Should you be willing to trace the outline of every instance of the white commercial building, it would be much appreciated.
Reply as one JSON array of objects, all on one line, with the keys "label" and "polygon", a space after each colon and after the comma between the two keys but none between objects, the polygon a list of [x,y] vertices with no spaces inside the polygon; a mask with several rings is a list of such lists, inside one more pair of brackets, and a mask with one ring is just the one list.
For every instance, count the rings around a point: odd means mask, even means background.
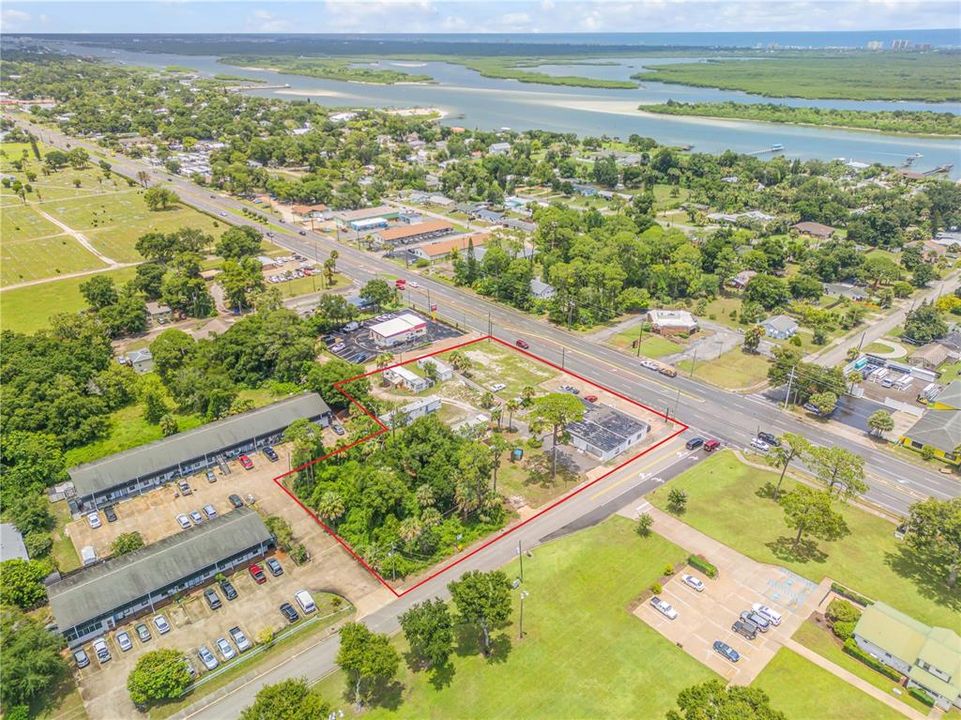
[{"label": "white commercial building", "polygon": [[427,335],[427,321],[412,313],[404,313],[398,317],[370,326],[370,339],[379,347],[385,348],[409,342]]}]

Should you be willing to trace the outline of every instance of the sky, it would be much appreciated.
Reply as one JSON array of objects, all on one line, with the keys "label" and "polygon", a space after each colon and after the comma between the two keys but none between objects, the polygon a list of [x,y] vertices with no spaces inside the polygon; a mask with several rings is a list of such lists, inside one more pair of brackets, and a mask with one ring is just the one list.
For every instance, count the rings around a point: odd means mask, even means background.
[{"label": "sky", "polygon": [[961,26],[961,4],[956,0],[489,0],[325,0],[273,2],[254,0],[127,0],[115,2],[91,2],[87,0],[4,0],[0,12],[0,32],[71,33],[389,33],[443,33],[512,32],[523,33],[618,32],[678,32],[875,30],[954,28]]}]

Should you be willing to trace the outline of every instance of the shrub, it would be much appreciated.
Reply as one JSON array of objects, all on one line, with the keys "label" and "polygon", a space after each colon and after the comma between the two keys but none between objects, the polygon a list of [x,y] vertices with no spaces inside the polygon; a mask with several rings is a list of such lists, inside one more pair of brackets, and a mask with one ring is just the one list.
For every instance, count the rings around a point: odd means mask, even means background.
[{"label": "shrub", "polygon": [[872,605],[873,601],[850,590],[843,586],[836,583],[832,582],[831,589],[837,594],[850,600],[859,605],[866,606]]},{"label": "shrub", "polygon": [[653,523],[653,519],[648,513],[642,513],[638,518],[637,524],[635,530],[638,535],[642,537],[647,537],[651,534],[651,530]]},{"label": "shrub", "polygon": [[289,552],[293,544],[292,530],[289,524],[284,518],[277,516],[269,516],[264,521],[269,531],[273,534],[277,541],[278,547],[284,551]]},{"label": "shrub", "polygon": [[830,603],[825,614],[833,622],[856,622],[861,617],[861,612],[856,608],[847,600],[843,600],[839,598],[835,598]]},{"label": "shrub", "polygon": [[930,707],[932,707],[935,703],[934,699],[920,688],[912,687],[908,689],[910,695],[919,701]]},{"label": "shrub", "polygon": [[900,682],[902,678],[901,673],[881,662],[864,651],[858,646],[852,637],[844,641],[843,650],[848,654],[891,679]]},{"label": "shrub", "polygon": [[688,564],[692,567],[702,572],[712,579],[718,576],[718,568],[700,556],[692,555],[688,559]]},{"label": "shrub", "polygon": [[299,543],[290,548],[289,554],[294,563],[300,565],[304,563],[309,559],[309,555],[304,545]]},{"label": "shrub", "polygon": [[656,582],[650,586],[650,590],[656,595],[662,592],[663,588],[661,584]]},{"label": "shrub", "polygon": [[47,533],[39,531],[34,531],[26,534],[23,539],[27,553],[30,558],[37,559],[46,556],[52,548],[52,537]]},{"label": "shrub", "polygon": [[832,632],[841,640],[845,641],[853,637],[855,627],[857,623],[854,621],[834,621],[831,625]]},{"label": "shrub", "polygon": [[671,564],[667,564],[664,569],[663,574],[663,575],[668,576],[673,575],[674,571],[673,565]]}]

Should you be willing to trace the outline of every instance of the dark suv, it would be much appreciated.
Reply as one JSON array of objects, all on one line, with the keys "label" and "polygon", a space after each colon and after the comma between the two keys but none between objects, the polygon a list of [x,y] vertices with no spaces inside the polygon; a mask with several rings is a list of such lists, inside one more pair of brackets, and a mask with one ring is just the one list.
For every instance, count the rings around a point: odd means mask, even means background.
[{"label": "dark suv", "polygon": [[285,602],[279,608],[282,613],[291,624],[299,619],[299,615],[291,604]]},{"label": "dark suv", "polygon": [[204,592],[204,597],[211,610],[215,610],[221,607],[222,603],[219,596],[213,588],[207,588]]},{"label": "dark suv", "polygon": [[687,450],[693,450],[702,446],[705,442],[704,438],[698,436],[691,439],[687,441],[686,446]]},{"label": "dark suv", "polygon": [[237,591],[229,580],[224,579],[220,581],[219,585],[227,600],[230,601],[234,600],[238,595]]},{"label": "dark suv", "polygon": [[757,438],[763,441],[772,446],[776,447],[780,446],[780,442],[777,437],[770,433],[765,431],[759,431],[757,434]]}]

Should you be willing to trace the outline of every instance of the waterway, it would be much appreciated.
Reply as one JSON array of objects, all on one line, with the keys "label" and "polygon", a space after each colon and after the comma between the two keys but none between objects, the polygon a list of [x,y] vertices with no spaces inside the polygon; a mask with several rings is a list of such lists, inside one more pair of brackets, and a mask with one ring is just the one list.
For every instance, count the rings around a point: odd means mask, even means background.
[{"label": "waterway", "polygon": [[[665,116],[643,113],[638,106],[674,100],[685,102],[776,102],[799,106],[873,110],[926,110],[961,113],[961,103],[949,103],[784,99],[769,99],[740,92],[648,82],[638,89],[579,88],[520,83],[516,81],[486,78],[463,66],[440,62],[413,63],[385,60],[373,64],[432,76],[435,84],[373,85],[313,78],[264,70],[247,70],[221,64],[212,56],[143,53],[62,43],[62,49],[79,54],[100,56],[116,62],[149,67],[184,66],[205,74],[230,73],[289,88],[250,91],[254,94],[283,99],[308,99],[324,106],[396,108],[409,107],[434,107],[447,112],[446,124],[485,129],[540,129],[584,135],[626,137],[633,133],[650,137],[663,144],[690,145],[698,151],[716,153],[729,149],[739,152],[757,152],[780,143],[787,157],[828,160],[842,158],[900,166],[909,155],[922,154],[913,167],[921,171],[948,164],[953,164],[952,177],[961,178],[961,140],[954,138],[927,138],[813,127],[700,118]],[[642,58],[599,59],[597,64],[547,65],[532,69],[554,75],[577,75],[609,79],[625,79],[649,64],[690,61],[691,58]]]}]

